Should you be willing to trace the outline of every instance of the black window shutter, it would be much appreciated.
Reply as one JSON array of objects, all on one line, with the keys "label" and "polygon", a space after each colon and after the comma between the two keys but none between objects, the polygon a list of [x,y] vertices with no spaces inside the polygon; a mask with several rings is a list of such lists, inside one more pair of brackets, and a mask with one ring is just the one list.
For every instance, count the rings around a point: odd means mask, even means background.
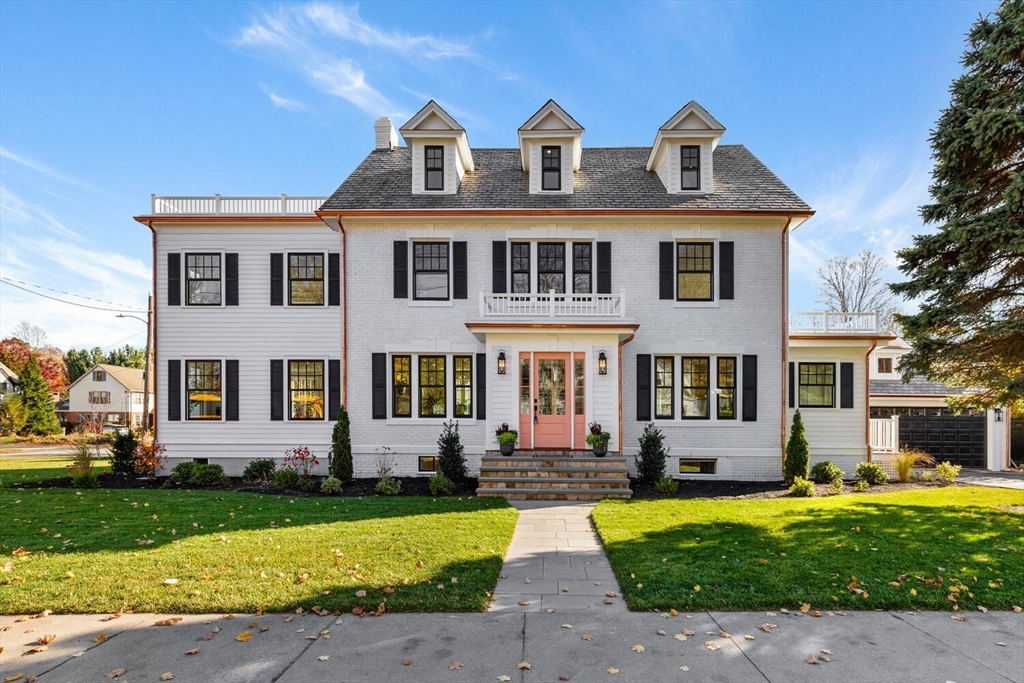
[{"label": "black window shutter", "polygon": [[742,421],[757,421],[757,355],[742,355],[742,371],[743,375],[742,384]]},{"label": "black window shutter", "polygon": [[284,360],[272,359],[270,363],[270,419],[273,421],[280,421],[284,420],[284,383],[283,379],[284,371]]},{"label": "black window shutter", "polygon": [[328,306],[340,306],[340,253],[328,253]]},{"label": "black window shutter", "polygon": [[651,421],[651,373],[651,355],[647,354],[637,354],[637,372],[636,383],[637,395],[636,418],[639,421]]},{"label": "black window shutter", "polygon": [[393,298],[408,298],[408,257],[409,245],[407,241],[401,240],[395,240],[393,246]]},{"label": "black window shutter", "polygon": [[840,408],[854,408],[854,364],[850,362],[844,362],[840,364]]},{"label": "black window shutter", "polygon": [[227,253],[225,256],[225,303],[229,306],[235,306],[239,305],[238,287],[238,253]]},{"label": "black window shutter", "polygon": [[284,255],[281,253],[270,253],[270,305],[275,306],[283,306]]},{"label": "black window shutter", "polygon": [[610,294],[612,285],[611,280],[611,242],[597,242],[597,288],[596,292],[599,294]]},{"label": "black window shutter", "polygon": [[181,305],[181,255],[177,253],[167,253],[167,304],[173,306]]},{"label": "black window shutter", "polygon": [[181,374],[181,360],[168,360],[168,367],[167,385],[168,405],[168,421],[181,421],[181,393],[182,389]]},{"label": "black window shutter", "polygon": [[507,293],[507,241],[492,241],[492,293]]},{"label": "black window shutter", "polygon": [[675,283],[675,270],[674,266],[675,258],[675,242],[659,242],[659,298],[663,300],[676,300]]},{"label": "black window shutter", "polygon": [[734,297],[734,241],[719,242],[720,251],[719,266],[719,285],[720,299],[725,300],[732,300]]},{"label": "black window shutter", "polygon": [[476,353],[476,419],[481,420],[486,419],[486,387],[487,365],[487,353]]},{"label": "black window shutter", "polygon": [[387,413],[387,378],[386,363],[387,355],[384,353],[372,353],[372,419],[386,419]]},{"label": "black window shutter", "polygon": [[225,409],[225,417],[226,421],[239,421],[239,360],[227,360],[225,371],[226,404]]},{"label": "black window shutter", "polygon": [[453,245],[453,299],[468,299],[467,251],[467,243],[464,241],[455,241]]},{"label": "black window shutter", "polygon": [[328,361],[328,412],[327,419],[336,422],[341,405],[341,361],[337,359],[332,359]]},{"label": "black window shutter", "polygon": [[795,408],[796,392],[795,363],[789,361],[788,366],[788,408]]}]

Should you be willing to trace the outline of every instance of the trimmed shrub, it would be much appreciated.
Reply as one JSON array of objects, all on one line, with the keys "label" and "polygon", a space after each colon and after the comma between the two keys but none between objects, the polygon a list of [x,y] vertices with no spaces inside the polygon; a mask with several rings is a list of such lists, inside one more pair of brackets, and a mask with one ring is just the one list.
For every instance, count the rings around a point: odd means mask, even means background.
[{"label": "trimmed shrub", "polygon": [[831,483],[837,480],[841,482],[844,473],[836,464],[831,461],[824,461],[815,464],[810,471],[810,480],[816,483],[821,484]]},{"label": "trimmed shrub", "polygon": [[66,467],[75,487],[80,488],[94,488],[98,486],[97,476],[92,467],[94,459],[91,447],[86,444],[81,444],[75,447],[75,456],[72,463]]},{"label": "trimmed shrub", "polygon": [[221,465],[217,464],[207,464],[195,463],[192,473],[188,483],[195,486],[218,486],[227,485],[229,481]]},{"label": "trimmed shrub", "polygon": [[879,465],[874,463],[862,462],[856,466],[856,476],[858,480],[865,482],[869,485],[882,485],[888,483],[888,476],[885,470]]},{"label": "trimmed shrub", "polygon": [[183,485],[190,483],[192,479],[197,463],[190,460],[180,462],[173,467],[169,476],[169,480],[174,484]]},{"label": "trimmed shrub", "polygon": [[304,492],[311,493],[317,491],[320,487],[320,480],[314,477],[300,477],[299,484],[299,489]]},{"label": "trimmed shrub", "polygon": [[440,472],[453,482],[463,482],[467,476],[466,461],[459,434],[457,421],[444,422],[442,433],[438,440],[439,466]]},{"label": "trimmed shrub", "polygon": [[814,497],[816,493],[815,483],[802,477],[796,476],[793,482],[789,489],[792,495],[796,497]]},{"label": "trimmed shrub", "polygon": [[928,454],[922,451],[914,449],[903,449],[895,456],[894,463],[898,480],[902,482],[906,482],[910,480],[912,471],[915,467],[930,466],[936,464],[934,458]]},{"label": "trimmed shrub", "polygon": [[869,490],[869,484],[864,480],[858,479],[854,486],[854,490],[858,492],[863,492]]},{"label": "trimmed shrub", "polygon": [[110,449],[111,459],[110,463],[112,472],[117,475],[123,475],[127,476],[135,474],[135,460],[134,456],[138,441],[134,433],[128,432],[129,433],[116,434],[112,445]]},{"label": "trimmed shrub", "polygon": [[332,431],[332,447],[330,473],[332,477],[338,479],[343,485],[351,482],[353,478],[353,461],[351,445],[351,435],[350,420],[346,408],[342,405],[339,410],[337,422]]},{"label": "trimmed shrub", "polygon": [[274,460],[269,458],[251,460],[245,468],[243,472],[243,480],[251,482],[269,482],[273,480],[276,470],[276,465]]},{"label": "trimmed shrub", "polygon": [[442,472],[438,472],[430,477],[428,482],[431,495],[435,497],[442,496],[449,496],[453,494],[455,486],[453,482],[445,476]]},{"label": "trimmed shrub", "polygon": [[656,483],[665,476],[666,458],[666,451],[664,447],[664,437],[660,429],[656,428],[653,423],[647,423],[639,440],[640,448],[635,458],[635,462],[639,479],[645,482]]},{"label": "trimmed shrub", "polygon": [[320,489],[322,493],[330,495],[337,495],[341,493],[342,489],[342,484],[341,480],[330,475],[321,482]]},{"label": "trimmed shrub", "polygon": [[829,485],[830,486],[830,490],[833,495],[841,495],[843,492],[843,482],[841,478],[838,478],[831,481]]},{"label": "trimmed shrub", "polygon": [[809,445],[805,436],[805,431],[800,410],[795,411],[789,439],[787,443],[784,467],[784,477],[786,482],[792,484],[797,477],[806,479],[808,475],[809,457]]},{"label": "trimmed shrub", "polygon": [[947,484],[953,483],[961,471],[962,467],[959,465],[954,465],[948,462],[944,461],[936,465],[935,471],[938,478]]},{"label": "trimmed shrub", "polygon": [[390,476],[382,477],[375,486],[375,490],[381,495],[392,496],[400,494],[401,490],[401,482],[400,480]]},{"label": "trimmed shrub", "polygon": [[659,479],[655,485],[655,489],[657,493],[665,495],[675,495],[678,491],[678,482],[674,479],[668,476],[664,476]]},{"label": "trimmed shrub", "polygon": [[300,478],[298,472],[294,469],[286,468],[275,471],[273,483],[275,487],[285,489],[298,489]]}]

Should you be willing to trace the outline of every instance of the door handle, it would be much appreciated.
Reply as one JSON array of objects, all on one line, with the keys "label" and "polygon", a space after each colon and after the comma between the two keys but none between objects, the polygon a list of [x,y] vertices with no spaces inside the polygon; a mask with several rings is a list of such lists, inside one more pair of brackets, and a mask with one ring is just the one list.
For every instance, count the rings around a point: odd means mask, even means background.
[{"label": "door handle", "polygon": [[536,398],[534,400],[534,407],[533,405],[534,410],[533,423],[536,424],[538,423],[538,402]]}]

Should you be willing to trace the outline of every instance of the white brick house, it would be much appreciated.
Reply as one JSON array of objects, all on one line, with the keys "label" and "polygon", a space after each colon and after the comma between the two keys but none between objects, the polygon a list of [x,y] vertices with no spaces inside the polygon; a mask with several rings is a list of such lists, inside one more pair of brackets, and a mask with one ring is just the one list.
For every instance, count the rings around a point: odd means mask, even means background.
[{"label": "white brick house", "polygon": [[581,450],[590,421],[612,434],[609,451],[632,455],[645,423],[652,421],[665,432],[670,474],[680,477],[779,479],[787,425],[787,257],[789,232],[814,213],[742,145],[719,145],[725,128],[693,101],[654,131],[650,147],[586,148],[581,124],[550,100],[519,129],[517,148],[473,149],[467,131],[432,101],[400,129],[406,148],[386,118],[375,123],[376,148],[325,202],[317,198],[154,198],[152,214],[136,217],[154,231],[158,437],[172,459],[206,458],[236,473],[253,457],[282,457],[286,448],[306,444],[325,457],[338,405],[350,411],[357,476],[373,476],[377,453],[387,446],[401,475],[429,471],[443,421],[457,419],[471,468],[497,446],[493,429],[505,422],[520,432],[520,451]]}]

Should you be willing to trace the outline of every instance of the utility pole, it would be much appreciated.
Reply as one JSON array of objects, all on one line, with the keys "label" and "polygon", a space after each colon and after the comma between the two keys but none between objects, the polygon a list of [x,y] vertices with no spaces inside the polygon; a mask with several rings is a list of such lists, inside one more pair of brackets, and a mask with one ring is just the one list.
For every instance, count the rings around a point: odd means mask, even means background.
[{"label": "utility pole", "polygon": [[152,377],[150,363],[151,359],[152,339],[152,319],[153,311],[152,294],[148,296],[147,309],[147,317],[144,321],[142,318],[132,315],[119,314],[115,317],[122,318],[132,318],[146,323],[146,343],[144,359],[144,394],[143,401],[144,423],[144,430],[149,432],[150,424],[150,384]]}]

